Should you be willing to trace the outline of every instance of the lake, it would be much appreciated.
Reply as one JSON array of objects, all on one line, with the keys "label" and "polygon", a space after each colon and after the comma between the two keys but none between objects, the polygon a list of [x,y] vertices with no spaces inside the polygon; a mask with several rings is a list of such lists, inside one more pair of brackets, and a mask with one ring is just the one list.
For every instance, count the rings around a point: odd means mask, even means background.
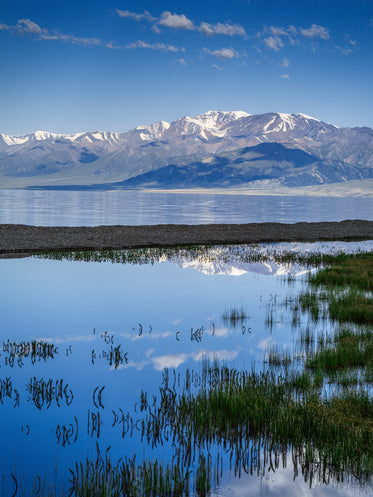
[{"label": "lake", "polygon": [[127,191],[110,191],[106,192],[13,190],[0,190],[0,224],[12,223],[47,226],[54,225],[79,226],[90,225],[139,225],[168,224],[250,223],[271,222],[293,223],[304,221],[312,222],[327,221],[341,221],[347,219],[356,219],[373,220],[373,198],[303,197],[197,194],[185,194]]},{"label": "lake", "polygon": [[[43,495],[44,485],[66,495],[77,461],[96,460],[99,450],[103,461],[107,456],[114,466],[121,458],[130,467],[149,461],[166,466],[182,458],[182,469],[201,482],[201,468],[209,467],[209,490],[199,488],[198,495],[285,495],[350,496],[373,492],[371,484],[360,482],[347,473],[343,482],[328,471],[328,477],[315,467],[312,475],[303,468],[301,455],[295,455],[291,447],[270,453],[260,440],[249,437],[243,441],[248,458],[244,462],[235,442],[194,442],[192,454],[179,454],[172,421],[160,423],[155,436],[155,424],[162,414],[157,407],[168,396],[181,395],[185,388],[197,390],[221,366],[240,371],[267,368],[270,353],[276,350],[295,355],[299,352],[301,332],[312,327],[315,334],[334,329],[329,319],[314,323],[306,312],[295,315],[291,304],[307,285],[307,273],[316,269],[296,258],[295,254],[373,251],[373,241],[345,243],[283,244],[198,248],[179,250],[153,249],[116,252],[115,261],[104,253],[93,254],[94,262],[76,260],[67,254],[59,260],[32,257],[0,260],[0,311],[1,315],[0,406],[2,425],[0,456],[2,463],[2,495]],[[56,224],[55,214],[34,210],[35,223]],[[101,221],[97,210],[86,218],[87,224]],[[80,223],[69,212],[62,215],[61,222],[68,218]],[[119,219],[121,208],[105,221]],[[85,208],[77,211],[81,217],[89,202],[87,198]],[[23,207],[15,208],[20,216]],[[149,210],[147,222],[152,219]]]},{"label": "lake", "polygon": [[[180,438],[168,409],[172,395],[180,398],[191,389],[195,392],[225,368],[237,372],[268,369],[271,355],[279,353],[301,357],[302,337],[306,330],[318,335],[333,330],[335,325],[328,320],[314,323],[307,312],[293,313],[300,292],[307,287],[307,274],[315,269],[297,258],[296,254],[373,251],[371,242],[300,244],[197,248],[189,250],[145,250],[119,251],[114,254],[97,253],[88,255],[86,262],[65,254],[58,260],[43,258],[0,259],[0,405],[2,428],[0,455],[3,469],[0,490],[1,496],[67,495],[78,475],[77,463],[104,462],[106,468],[125,463],[128,474],[142,477],[174,470],[173,481],[179,481],[177,471],[190,480],[191,495],[281,495],[350,496],[373,492],[371,483],[359,480],[349,473],[335,474],[329,467],[326,477],[317,465],[305,467],[303,455],[290,446],[268,450],[265,441],[255,437],[197,442]],[[126,192],[92,192],[0,190],[0,223],[21,223],[35,225],[181,224],[322,221],[340,221],[346,219],[373,219],[373,198],[285,197]]]}]

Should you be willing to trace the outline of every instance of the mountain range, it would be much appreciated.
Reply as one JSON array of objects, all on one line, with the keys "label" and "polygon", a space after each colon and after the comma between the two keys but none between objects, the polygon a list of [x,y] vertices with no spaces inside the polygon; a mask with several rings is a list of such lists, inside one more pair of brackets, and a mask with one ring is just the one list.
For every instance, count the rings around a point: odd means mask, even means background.
[{"label": "mountain range", "polygon": [[29,135],[13,136],[0,133],[0,187],[85,188],[103,188],[107,189],[128,188],[241,188],[275,184],[290,188],[339,183],[373,178],[373,130],[367,127],[341,128],[303,114],[270,113],[253,115],[240,111],[211,111],[194,117],[184,117],[170,123],[163,121],[137,127],[125,133],[103,132],[87,132],[68,135],[38,131]]}]

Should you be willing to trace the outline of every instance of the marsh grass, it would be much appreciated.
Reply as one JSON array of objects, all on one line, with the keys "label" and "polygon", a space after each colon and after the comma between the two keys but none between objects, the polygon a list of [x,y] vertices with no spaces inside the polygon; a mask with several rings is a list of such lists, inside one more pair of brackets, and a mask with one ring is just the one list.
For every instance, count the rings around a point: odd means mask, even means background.
[{"label": "marsh grass", "polygon": [[350,255],[341,255],[329,260],[330,266],[325,268],[309,278],[309,281],[314,285],[322,285],[326,287],[346,287],[362,291],[373,291],[373,253],[369,253]]},{"label": "marsh grass", "polygon": [[337,324],[337,329],[333,336],[325,334],[319,339],[316,350],[309,350],[305,366],[314,371],[322,371],[324,375],[329,375],[329,380],[345,387],[361,385],[371,382],[373,366],[373,332],[371,326],[373,322],[373,300],[371,292],[373,285],[373,253],[339,256],[330,267],[324,268],[308,279],[315,292],[310,290],[300,296],[299,301],[303,310],[307,310],[316,322],[321,311]]},{"label": "marsh grass", "polygon": [[324,268],[315,274],[309,277],[309,281],[312,287],[318,289],[318,291],[308,292],[301,295],[299,299],[300,304],[303,310],[307,309],[315,320],[317,320],[322,306],[322,302],[326,302],[330,318],[339,322],[351,322],[363,324],[373,324],[373,299],[372,295],[373,285],[373,253],[360,254],[339,256],[333,260],[330,266]]},{"label": "marsh grass", "polygon": [[283,366],[287,367],[291,364],[292,360],[290,352],[286,350],[280,350],[277,346],[273,346],[269,349],[268,354],[268,364],[271,366]]},{"label": "marsh grass", "polygon": [[32,365],[43,360],[45,362],[49,359],[53,359],[58,353],[58,347],[51,343],[40,340],[24,341],[17,342],[9,340],[3,342],[2,349],[7,358],[7,365],[12,367],[16,364],[22,367],[24,359],[30,358]]},{"label": "marsh grass", "polygon": [[320,252],[305,253],[290,251],[280,251],[268,245],[264,247],[253,244],[251,245],[230,245],[208,246],[204,245],[142,248],[118,250],[114,249],[88,250],[57,250],[33,253],[32,256],[45,259],[96,262],[108,262],[124,264],[153,264],[161,260],[182,259],[190,261],[194,259],[200,262],[229,262],[233,260],[245,263],[252,263],[272,261],[278,264],[299,264],[307,268],[318,267],[329,264],[333,264],[344,260],[344,254],[327,254]]},{"label": "marsh grass", "polygon": [[347,292],[339,293],[331,293],[329,297],[329,314],[332,319],[341,322],[350,322],[373,325],[373,299],[372,295],[367,295],[355,290],[348,290]]},{"label": "marsh grass", "polygon": [[[353,474],[362,481],[373,472],[373,401],[365,392],[346,392],[342,395],[324,398],[321,392],[324,377],[320,368],[315,372],[305,370],[301,372],[289,371],[283,374],[273,371],[240,371],[215,365],[205,365],[202,373],[197,391],[187,384],[179,395],[173,395],[164,387],[160,404],[148,419],[150,424],[157,422],[157,426],[171,426],[174,441],[192,459],[195,451],[202,447],[207,450],[214,444],[227,448],[231,455],[232,467],[241,467],[249,452],[266,446],[263,457],[267,457],[279,446],[284,453],[289,449],[306,453],[307,464],[328,468],[329,473],[339,477],[343,474]],[[250,461],[253,471],[264,461]],[[187,457],[183,463],[191,461]]]},{"label": "marsh grass", "polygon": [[235,327],[244,325],[249,318],[243,306],[239,307],[233,307],[225,310],[221,317],[222,320],[225,324],[235,328]]},{"label": "marsh grass", "polygon": [[306,361],[306,367],[313,369],[321,369],[324,371],[329,372],[351,368],[362,368],[373,369],[373,330],[366,328],[344,328],[336,332],[333,342],[327,347],[320,347],[318,351],[314,354],[309,356]]},{"label": "marsh grass", "polygon": [[[204,497],[208,495],[212,487],[211,474],[212,459],[210,455],[201,454],[196,462],[195,467],[185,466],[178,457],[168,464],[164,464],[156,459],[136,463],[136,456],[126,457],[115,464],[112,463],[109,453],[110,448],[106,449],[106,455],[102,456],[97,444],[97,455],[95,460],[88,459],[84,462],[76,463],[75,468],[70,469],[70,488],[68,494],[71,497],[179,497],[193,495]],[[194,470],[194,479],[191,479],[192,470]]]}]

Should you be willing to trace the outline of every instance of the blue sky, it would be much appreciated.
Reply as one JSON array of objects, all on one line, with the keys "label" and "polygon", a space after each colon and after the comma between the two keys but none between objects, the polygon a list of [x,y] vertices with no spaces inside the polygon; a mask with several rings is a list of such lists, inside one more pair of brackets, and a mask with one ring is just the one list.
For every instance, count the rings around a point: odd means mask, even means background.
[{"label": "blue sky", "polygon": [[243,110],[253,114],[274,111],[290,113],[301,112],[341,126],[373,126],[373,0],[284,0],[177,1],[137,1],[113,0],[92,2],[77,0],[73,2],[2,0],[0,15],[0,133],[21,134],[39,130],[67,133],[90,130],[100,130],[124,132],[140,124],[146,124],[161,120],[171,121],[185,115],[194,115],[211,110]]}]

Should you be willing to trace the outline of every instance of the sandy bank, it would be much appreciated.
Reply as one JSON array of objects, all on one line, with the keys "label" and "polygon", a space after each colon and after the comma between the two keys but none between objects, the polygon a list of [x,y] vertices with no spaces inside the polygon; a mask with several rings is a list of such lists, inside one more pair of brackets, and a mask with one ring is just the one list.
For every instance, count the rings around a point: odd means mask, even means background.
[{"label": "sandy bank", "polygon": [[208,245],[252,243],[286,241],[304,241],[373,239],[373,221],[353,220],[347,220],[340,222],[303,223],[290,224],[272,223],[189,225],[116,226],[76,227],[40,227],[14,224],[0,225],[0,254],[3,256],[50,250],[99,249],[118,249],[142,247],[170,246],[203,244]]}]

